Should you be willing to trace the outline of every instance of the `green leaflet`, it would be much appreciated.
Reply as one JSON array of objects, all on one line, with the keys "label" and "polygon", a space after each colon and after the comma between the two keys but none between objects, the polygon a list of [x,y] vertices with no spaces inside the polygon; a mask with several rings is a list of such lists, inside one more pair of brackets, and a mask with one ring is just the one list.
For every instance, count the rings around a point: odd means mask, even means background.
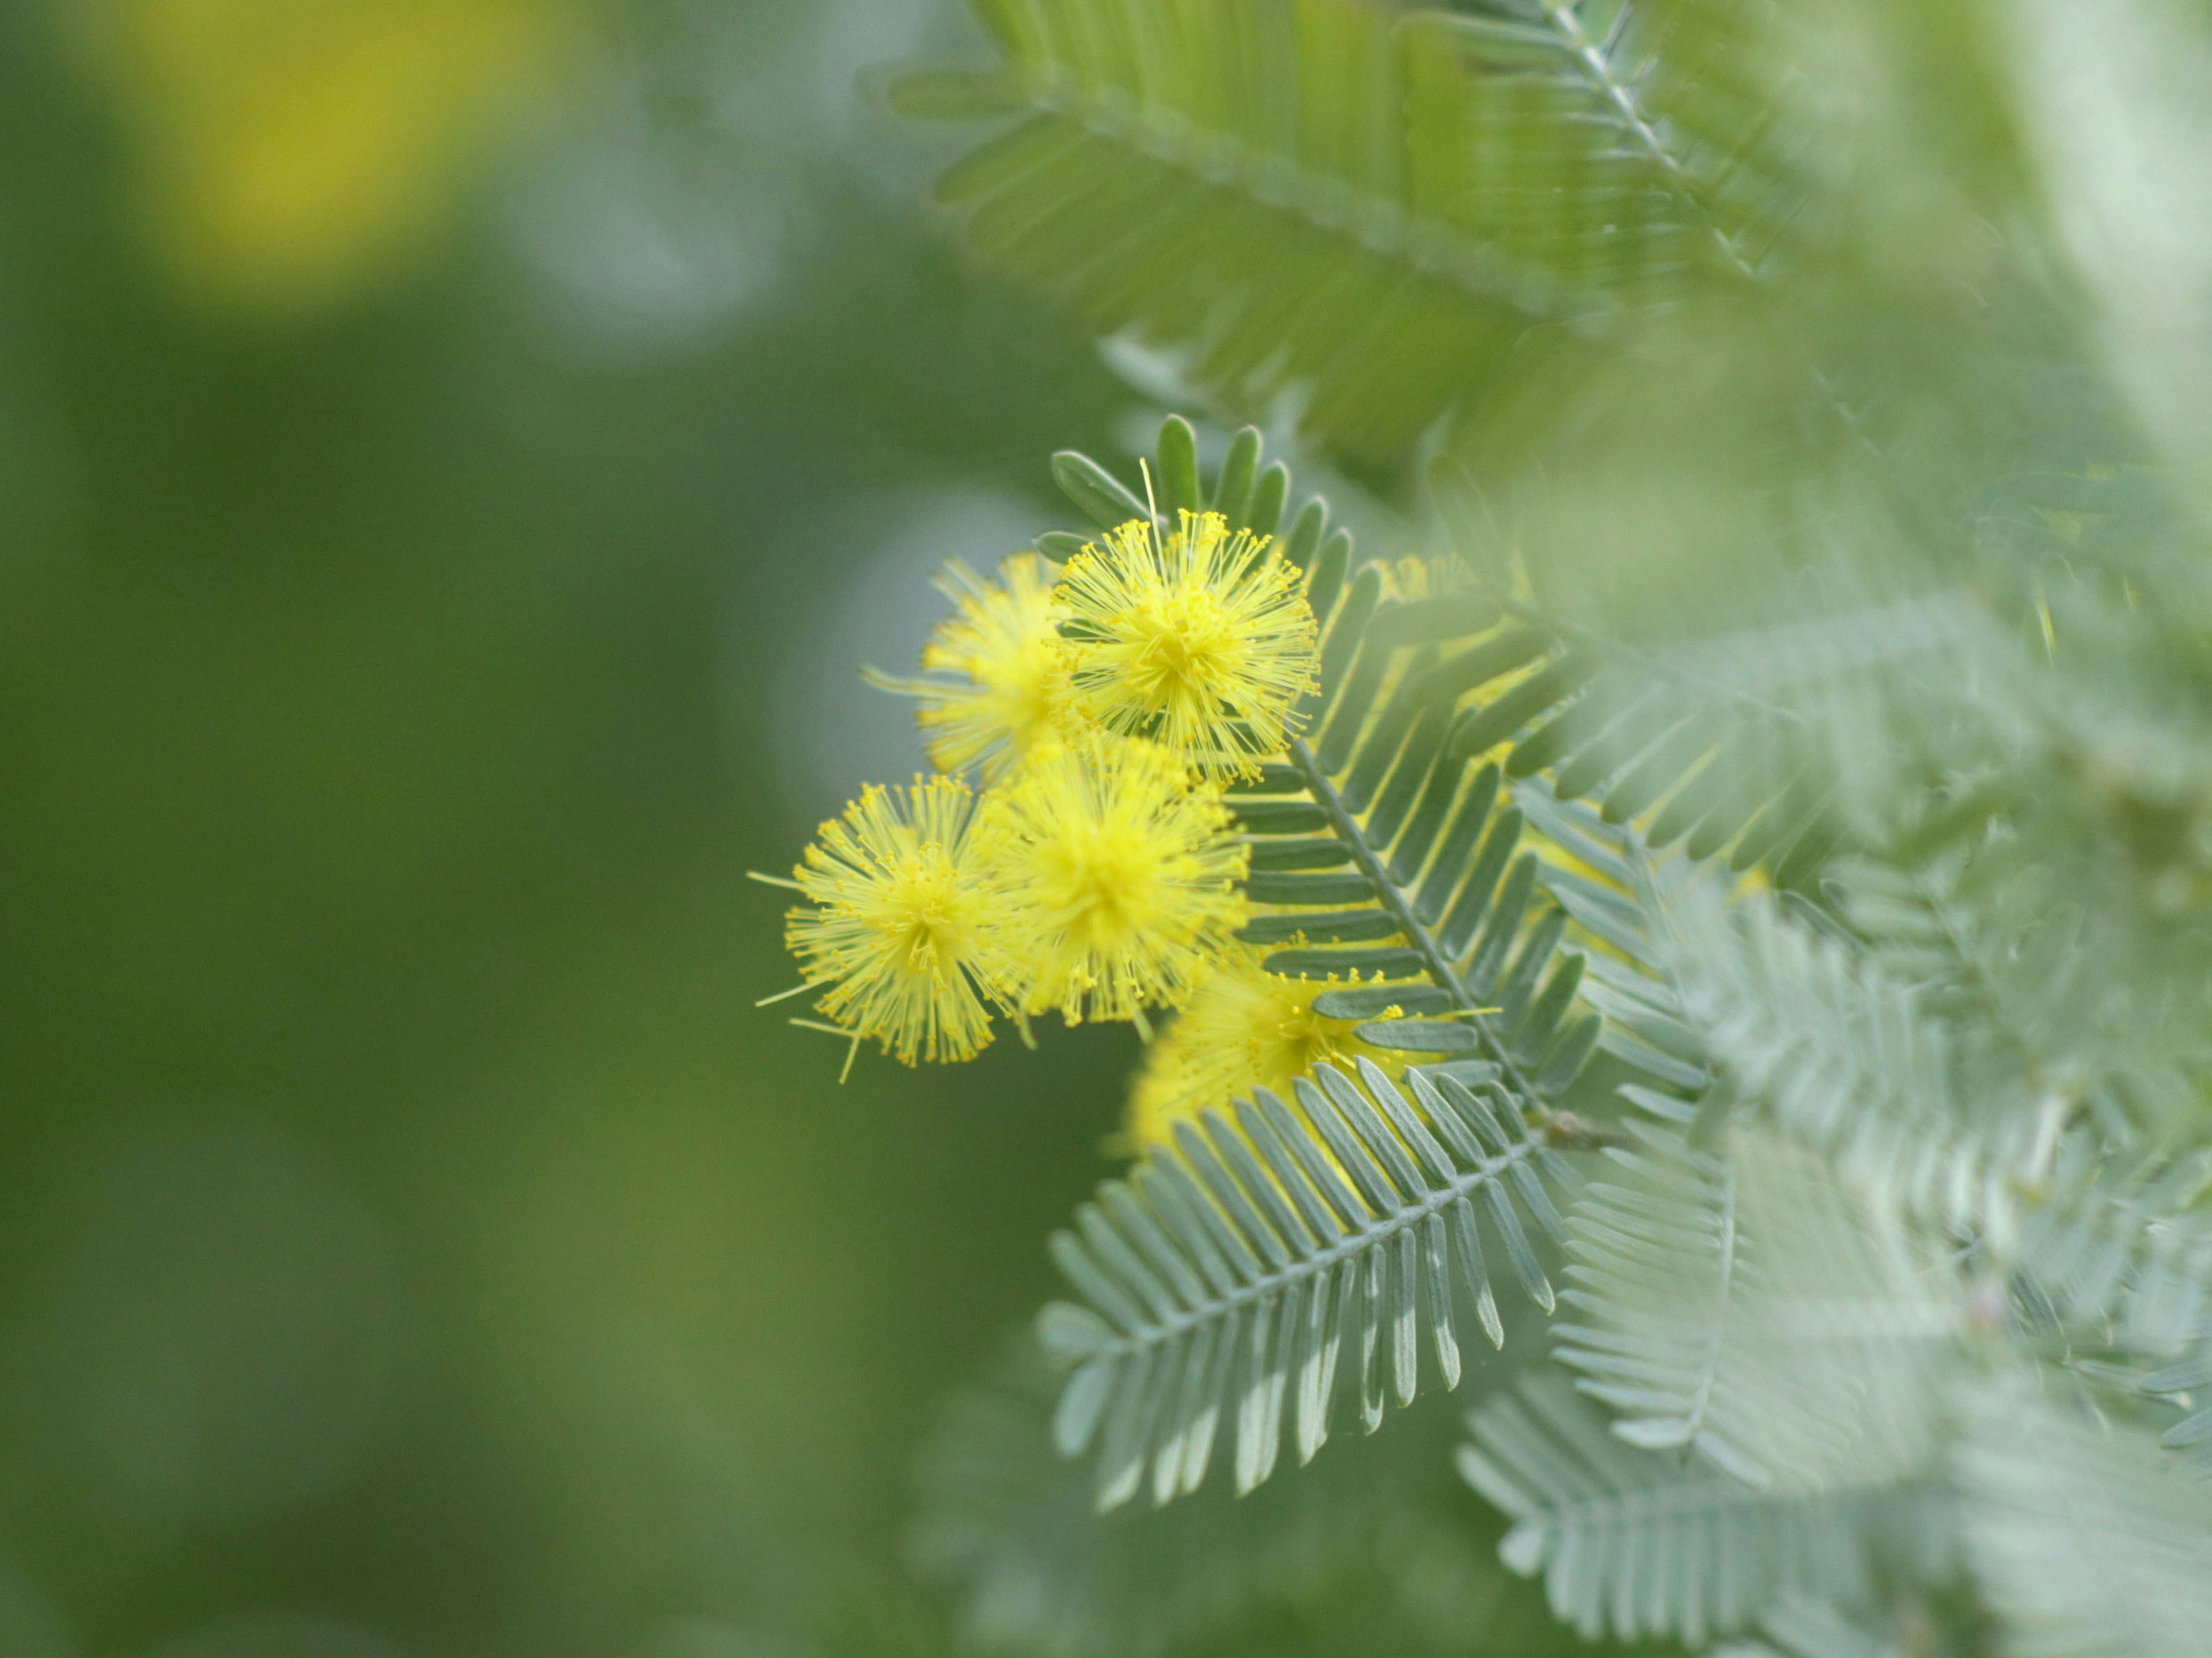
[{"label": "green leaflet", "polygon": [[2160,1436],[2161,1445],[2205,1468],[2212,1468],[2212,1404],[2206,1401],[2212,1391],[2212,1337],[2202,1337],[2185,1349],[2179,1362],[2167,1364],[2143,1377],[2139,1385],[2144,1394],[2164,1398],[2176,1408],[2179,1417]]}]

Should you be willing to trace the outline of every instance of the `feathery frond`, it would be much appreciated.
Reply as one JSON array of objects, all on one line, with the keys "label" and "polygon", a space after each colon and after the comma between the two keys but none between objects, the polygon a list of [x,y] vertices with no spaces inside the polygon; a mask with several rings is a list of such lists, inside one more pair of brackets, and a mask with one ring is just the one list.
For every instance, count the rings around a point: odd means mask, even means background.
[{"label": "feathery frond", "polygon": [[1726,1066],[1734,1090],[1838,1159],[1844,1174],[1884,1203],[1966,1229],[1990,1229],[2008,1246],[2017,1227],[2016,1190],[2046,1174],[2063,1100],[2026,1097],[2020,1078],[2004,1090],[1962,1096],[1954,1069],[1953,1041],[1945,1025],[1923,1017],[1914,995],[1839,938],[1786,916],[1771,898],[1749,896],[1724,909],[1708,884],[1689,887],[1668,914],[1673,974],[1692,1023],[1715,1063]]},{"label": "feathery frond", "polygon": [[1541,1602],[1494,1562],[1497,1521],[1468,1499],[1449,1467],[1461,1415],[1442,1394],[1421,1400],[1387,1433],[1340,1447],[1302,1473],[1238,1497],[1222,1481],[1162,1509],[1139,1504],[1097,1515],[1089,1472],[1055,1455],[1049,1430],[1060,1376],[1025,1339],[979,1383],[953,1398],[928,1437],[920,1472],[920,1504],[908,1552],[929,1580],[950,1590],[963,1649],[1040,1658],[1165,1658],[1197,1654],[1346,1658],[1376,1650],[1436,1658],[1465,1650],[1467,1631],[1479,1621],[1489,1640],[1516,1651],[1543,1641],[1551,1623]]},{"label": "feathery frond", "polygon": [[976,76],[926,71],[894,90],[894,104],[910,112],[1018,113],[1017,123],[945,170],[938,199],[963,214],[966,245],[983,264],[1047,295],[1100,335],[1131,331],[1151,341],[1193,348],[1197,378],[1232,406],[1257,412],[1294,387],[1305,401],[1306,428],[1378,459],[1394,459],[1486,373],[1531,319],[1573,319],[1585,307],[1548,271],[1519,265],[1465,224],[1455,197],[1458,100],[1450,92],[1409,98],[1408,88],[1464,74],[1431,30],[1394,28],[1390,12],[1358,0],[1307,0],[1285,6],[1237,0],[1146,0],[1097,8],[1066,0],[995,0],[977,9],[1006,58],[1004,69]]},{"label": "feathery frond", "polygon": [[1073,0],[979,0],[976,10],[1004,58],[996,70],[915,70],[893,86],[893,105],[914,117],[1014,120],[945,172],[939,199],[963,214],[968,246],[986,264],[1051,296],[1102,335],[1127,330],[1188,352],[1197,380],[1233,409],[1254,413],[1294,392],[1311,434],[1375,459],[1397,460],[1422,430],[1478,391],[1536,325],[1601,338],[1626,312],[1755,285],[1799,219],[1836,123],[1807,120],[1801,61],[1816,52],[1796,19],[1736,0],[1565,0],[1469,15],[1399,9],[1371,0],[1128,0],[1104,8]]},{"label": "feathery frond", "polygon": [[1578,1318],[1555,1325],[1554,1357],[1579,1374],[1578,1387],[1619,1412],[1612,1431],[1645,1449],[1692,1451],[1747,1485],[1783,1492],[1821,1491],[1847,1467],[1856,1477],[1906,1476],[1926,1467],[1934,1440],[1932,1363],[1965,1322],[1961,1294],[1893,1218],[1845,1191],[1825,1160],[1756,1124],[1736,1122],[1710,1148],[1664,1127],[1632,1121],[1633,1145],[1606,1153],[1621,1172],[1587,1183],[1570,1214],[1566,1300]]},{"label": "feathery frond", "polygon": [[1175,1151],[1158,1154],[1078,1212],[1076,1228],[1053,1237],[1053,1255],[1086,1305],[1054,1303],[1038,1326],[1046,1348],[1074,1367],[1054,1421],[1054,1441],[1067,1456],[1097,1446],[1097,1501],[1103,1510],[1129,1500],[1149,1474],[1156,1503],[1198,1488],[1214,1459],[1216,1441],[1232,1442],[1235,1486],[1248,1491],[1272,1473],[1286,1434],[1304,1464],[1328,1439],[1341,1368],[1365,1429],[1379,1426],[1389,1399],[1404,1406],[1417,1395],[1425,1335],[1435,1372],[1449,1388],[1462,1376],[1462,1295],[1494,1345],[1504,1341],[1489,1260],[1502,1252],[1524,1291],[1548,1311],[1554,1295],[1526,1232],[1523,1212],[1555,1236],[1562,1226],[1544,1182],[1559,1179],[1553,1155],[1492,1087],[1411,1072],[1412,1101],[1372,1064],[1361,1063],[1359,1084],[1326,1065],[1297,1084],[1297,1113],[1263,1089],[1237,1108],[1234,1124],[1216,1113],[1178,1129]]},{"label": "feathery frond", "polygon": [[1690,1645],[1746,1626],[1785,1595],[1802,1594],[1860,1602],[1870,1590],[1870,1537],[1884,1530],[1899,1538],[1923,1522],[1912,1489],[1884,1482],[1840,1486],[1820,1495],[1759,1492],[1717,1471],[1631,1446],[1608,1432],[1599,1412],[1556,1375],[1537,1372],[1486,1404],[1469,1418],[1474,1441],[1460,1450],[1460,1468],[1470,1484],[1516,1522],[1500,1546],[1506,1564],[1525,1576],[1542,1574],[1553,1612],[1587,1637],[1677,1637]]},{"label": "feathery frond", "polygon": [[2087,1341],[2136,1356],[2164,1357],[2212,1327],[2212,1215],[2194,1206],[2212,1184],[2212,1148],[2102,1155],[2095,1136],[2085,1127],[2069,1133],[2059,1148],[2049,1187],[2029,1209],[2014,1266],[2015,1291],[2032,1321],[2047,1321]]},{"label": "feathery frond", "polygon": [[1680,291],[1716,271],[1750,276],[1767,257],[1802,198],[1772,143],[1778,91],[1792,79],[1786,19],[1735,0],[1544,0],[1526,8],[1497,8],[1426,22],[1455,48],[1464,82],[1450,89],[1463,137],[1465,212],[1485,236],[1581,288],[1655,296]]},{"label": "feathery frond", "polygon": [[1960,1403],[1966,1433],[1957,1455],[1967,1552],[1978,1582],[2001,1620],[2006,1651],[2014,1658],[2195,1658],[2212,1628],[2212,1485],[2166,1461],[2148,1433],[2124,1423],[2100,1421],[2040,1395],[2031,1377],[1998,1376],[1969,1391]]}]

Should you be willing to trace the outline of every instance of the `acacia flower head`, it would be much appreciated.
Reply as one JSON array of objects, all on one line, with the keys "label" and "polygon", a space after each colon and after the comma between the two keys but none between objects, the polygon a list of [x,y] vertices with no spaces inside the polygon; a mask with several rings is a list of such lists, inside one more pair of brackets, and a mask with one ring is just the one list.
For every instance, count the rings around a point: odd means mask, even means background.
[{"label": "acacia flower head", "polygon": [[1039,753],[1013,781],[988,798],[985,832],[995,874],[1006,897],[997,920],[1005,939],[1010,984],[1017,981],[1025,1012],[1059,1010],[1066,1019],[1140,1019],[1146,1005],[1176,1006],[1186,999],[1249,913],[1237,884],[1249,865],[1249,849],[1230,833],[1231,818],[1215,786],[1193,776],[1179,758],[1155,744],[1093,733]]},{"label": "acacia flower head", "polygon": [[871,786],[837,818],[826,823],[794,872],[796,886],[815,906],[790,910],[785,935],[809,987],[828,987],[816,1006],[839,1029],[860,1039],[873,1039],[902,1063],[969,1060],[991,1040],[988,999],[995,1000],[990,922],[996,898],[974,842],[975,797],[962,780],[939,775],[906,787]]},{"label": "acacia flower head", "polygon": [[1297,726],[1293,706],[1316,679],[1316,624],[1297,570],[1247,531],[1231,532],[1221,514],[1184,513],[1176,529],[1163,537],[1148,519],[1127,522],[1068,562],[1055,592],[1062,633],[1074,646],[1073,687],[1079,708],[1109,731],[1158,741],[1203,770],[1218,774],[1250,767],[1259,756],[1280,750]]},{"label": "acacia flower head", "polygon": [[918,718],[933,764],[949,773],[979,768],[987,780],[1000,779],[1037,745],[1063,737],[1071,721],[1070,647],[1058,633],[1054,610],[1051,564],[1034,552],[1021,552],[1003,562],[995,581],[986,580],[957,560],[948,561],[935,586],[955,602],[956,610],[934,630],[921,658],[925,671],[953,677],[877,682],[919,699]]},{"label": "acacia flower head", "polygon": [[1367,1057],[1395,1078],[1401,1072],[1404,1057],[1363,1042],[1355,1035],[1356,1021],[1328,1017],[1314,1011],[1316,998],[1342,982],[1287,978],[1264,971],[1261,950],[1241,944],[1227,953],[1161,1038],[1149,1046],[1125,1116],[1126,1139],[1131,1151],[1171,1143],[1176,1123],[1195,1121],[1207,1109],[1226,1109],[1235,1099],[1262,1086],[1288,1098],[1291,1080],[1324,1062],[1350,1071],[1358,1057]]}]

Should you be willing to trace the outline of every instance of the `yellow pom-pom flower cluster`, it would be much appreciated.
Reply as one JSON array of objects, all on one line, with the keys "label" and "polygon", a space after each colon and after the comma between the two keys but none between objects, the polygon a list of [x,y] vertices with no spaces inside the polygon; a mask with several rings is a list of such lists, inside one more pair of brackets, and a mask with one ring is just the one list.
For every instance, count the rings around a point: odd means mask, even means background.
[{"label": "yellow pom-pom flower cluster", "polygon": [[1146,1004],[1181,1006],[1247,917],[1247,905],[1236,886],[1249,859],[1247,847],[1227,834],[1231,819],[1215,790],[1198,780],[1175,753],[1146,742],[1090,733],[1036,760],[994,801],[986,829],[994,859],[1019,901],[1009,905],[1003,930],[1007,948],[1024,977],[1027,1011],[1058,1009],[1067,1021],[1138,1018]]},{"label": "yellow pom-pom flower cluster", "polygon": [[956,677],[905,685],[922,701],[918,717],[932,762],[945,773],[979,768],[989,780],[1005,777],[1042,744],[1058,741],[1072,729],[1070,661],[1055,623],[1051,565],[1036,553],[1017,553],[1002,564],[998,583],[985,582],[958,561],[951,561],[936,586],[956,602],[956,613],[933,633],[921,656],[923,669]]},{"label": "yellow pom-pom flower cluster", "polygon": [[990,581],[954,562],[939,583],[956,607],[925,647],[921,677],[875,682],[915,697],[934,774],[901,788],[872,787],[823,829],[789,884],[810,902],[790,911],[786,936],[818,1011],[830,1029],[909,1063],[970,1059],[990,1041],[995,1015],[1134,1022],[1149,1035],[1147,1011],[1185,1008],[1211,984],[1267,981],[1310,1007],[1306,988],[1269,978],[1237,935],[1251,911],[1242,889],[1249,854],[1222,796],[1224,780],[1281,751],[1299,727],[1298,699],[1316,683],[1316,627],[1298,572],[1263,541],[1212,514],[1185,513],[1171,532],[1140,519],[1118,528],[1059,568],[1033,551],[1014,554]]},{"label": "yellow pom-pom flower cluster", "polygon": [[1231,534],[1219,514],[1186,515],[1180,531],[1164,539],[1144,519],[1125,525],[1069,562],[1058,588],[1066,635],[1079,645],[1071,682],[1084,710],[1111,732],[1154,737],[1212,774],[1249,770],[1259,757],[1281,750],[1287,738],[1289,710],[1312,680],[1316,628],[1296,568],[1273,557],[1246,531]]},{"label": "yellow pom-pom flower cluster", "polygon": [[998,999],[995,945],[989,920],[996,885],[971,836],[976,802],[965,782],[940,775],[897,790],[872,786],[837,819],[825,824],[795,873],[796,884],[814,906],[791,910],[785,936],[809,984],[830,987],[817,1005],[842,1028],[876,1037],[903,1063],[970,1059],[990,1038],[987,999]]}]

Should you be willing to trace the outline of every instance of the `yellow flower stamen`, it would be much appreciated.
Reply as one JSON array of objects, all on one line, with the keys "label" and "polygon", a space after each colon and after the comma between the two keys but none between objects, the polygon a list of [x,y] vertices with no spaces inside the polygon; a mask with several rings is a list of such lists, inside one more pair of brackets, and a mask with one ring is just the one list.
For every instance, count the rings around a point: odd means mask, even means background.
[{"label": "yellow flower stamen", "polygon": [[1069,562],[1054,592],[1063,633],[1074,647],[1073,689],[1080,710],[1112,732],[1155,739],[1206,772],[1218,774],[1249,768],[1260,756],[1279,751],[1297,726],[1293,705],[1316,681],[1316,626],[1297,571],[1245,530],[1231,533],[1221,514],[1185,513],[1177,529],[1163,538],[1147,519],[1131,520]]},{"label": "yellow flower stamen", "polygon": [[1093,735],[1038,755],[1012,784],[988,799],[984,834],[1006,902],[994,919],[1005,937],[1010,975],[1030,1013],[1058,1009],[1067,1021],[1136,1018],[1145,1005],[1179,1006],[1204,976],[1211,957],[1226,945],[1249,909],[1236,884],[1249,864],[1249,849],[1229,833],[1231,819],[1216,788],[1192,777],[1179,760],[1155,744]]},{"label": "yellow flower stamen", "polygon": [[842,1033],[875,1041],[902,1063],[971,1059],[991,1038],[987,999],[997,1001],[989,919],[998,899],[969,835],[975,801],[966,783],[938,776],[905,788],[871,787],[837,819],[826,823],[793,876],[815,908],[791,910],[785,935],[809,987],[829,987],[817,1005]]}]

